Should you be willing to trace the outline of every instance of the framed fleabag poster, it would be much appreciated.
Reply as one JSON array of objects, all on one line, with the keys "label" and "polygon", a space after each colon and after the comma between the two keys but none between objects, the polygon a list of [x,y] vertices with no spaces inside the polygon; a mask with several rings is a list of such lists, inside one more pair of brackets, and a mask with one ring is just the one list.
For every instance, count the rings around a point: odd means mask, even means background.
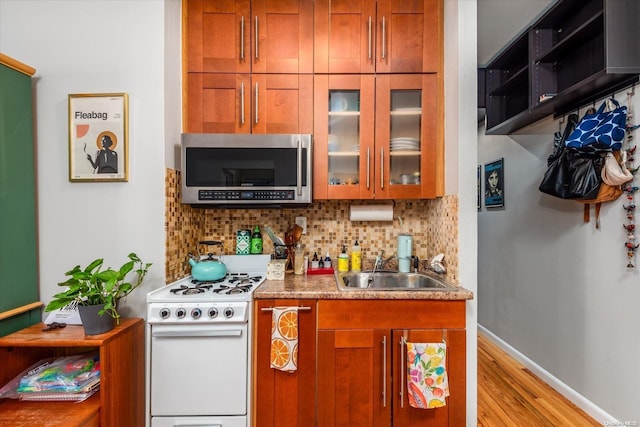
[{"label": "framed fleabag poster", "polygon": [[485,197],[485,207],[504,207],[504,159],[500,159],[484,165]]},{"label": "framed fleabag poster", "polygon": [[128,96],[124,93],[112,93],[108,94],[69,94],[69,181],[75,182],[128,181]]}]

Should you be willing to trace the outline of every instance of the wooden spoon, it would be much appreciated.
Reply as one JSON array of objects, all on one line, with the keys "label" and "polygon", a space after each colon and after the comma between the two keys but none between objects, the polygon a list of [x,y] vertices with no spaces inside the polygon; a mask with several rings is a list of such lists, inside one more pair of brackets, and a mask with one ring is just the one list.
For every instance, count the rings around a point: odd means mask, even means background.
[{"label": "wooden spoon", "polygon": [[293,228],[292,235],[293,233],[293,242],[294,244],[300,241],[302,235],[303,229],[302,227],[297,224],[295,224]]}]

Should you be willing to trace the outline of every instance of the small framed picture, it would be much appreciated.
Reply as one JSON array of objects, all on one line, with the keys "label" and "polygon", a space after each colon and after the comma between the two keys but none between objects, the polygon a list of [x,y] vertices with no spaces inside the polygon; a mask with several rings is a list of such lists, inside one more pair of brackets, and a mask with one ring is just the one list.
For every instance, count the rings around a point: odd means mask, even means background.
[{"label": "small framed picture", "polygon": [[504,159],[502,158],[484,165],[485,198],[485,207],[504,207]]},{"label": "small framed picture", "polygon": [[105,94],[70,94],[68,99],[69,109],[69,182],[91,182],[128,181],[128,97],[126,93],[109,93]]},{"label": "small framed picture", "polygon": [[480,210],[481,208],[481,202],[482,194],[481,187],[482,189],[481,180],[481,167],[479,164],[477,167],[477,209]]}]

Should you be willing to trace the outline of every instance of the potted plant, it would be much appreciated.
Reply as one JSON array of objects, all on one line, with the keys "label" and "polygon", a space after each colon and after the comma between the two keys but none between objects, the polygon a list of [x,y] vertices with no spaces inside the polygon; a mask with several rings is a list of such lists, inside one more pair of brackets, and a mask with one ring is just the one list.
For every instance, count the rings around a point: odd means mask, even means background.
[{"label": "potted plant", "polygon": [[[56,294],[46,307],[44,311],[52,311],[70,305],[77,304],[80,315],[85,329],[85,333],[89,334],[103,333],[113,328],[115,324],[119,324],[120,315],[117,310],[117,306],[120,299],[125,297],[141,284],[152,263],[143,263],[135,253],[128,254],[129,261],[116,270],[109,268],[103,269],[103,259],[96,259],[83,269],[78,265],[64,274],[70,278],[57,285],[68,287],[65,291]],[[88,319],[85,322],[86,310],[94,311],[99,317],[104,317],[103,325],[92,328]],[[136,274],[132,281],[126,280],[130,273]],[[109,316],[104,316],[105,312]]]}]

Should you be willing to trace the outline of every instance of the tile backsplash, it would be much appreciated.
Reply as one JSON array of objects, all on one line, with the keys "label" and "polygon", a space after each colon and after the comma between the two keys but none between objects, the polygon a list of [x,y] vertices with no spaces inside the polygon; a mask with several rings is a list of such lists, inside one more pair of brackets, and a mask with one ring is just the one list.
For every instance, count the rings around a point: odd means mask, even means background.
[{"label": "tile backsplash", "polygon": [[[190,268],[187,262],[187,253],[207,249],[197,247],[200,240],[219,240],[223,242],[223,249],[215,248],[216,253],[235,254],[236,231],[240,229],[252,229],[256,226],[269,226],[282,238],[288,226],[294,224],[296,216],[305,216],[307,220],[307,234],[303,235],[301,241],[311,256],[315,252],[324,255],[328,251],[335,263],[343,244],[349,249],[357,238],[362,250],[363,264],[369,266],[380,250],[385,250],[385,255],[390,256],[396,252],[396,240],[398,232],[408,232],[413,235],[414,253],[422,260],[427,260],[439,253],[445,253],[444,262],[447,268],[446,279],[458,285],[458,195],[451,195],[431,200],[403,200],[395,202],[393,222],[351,222],[348,217],[351,203],[366,204],[366,201],[335,200],[315,202],[306,208],[258,209],[195,208],[180,203],[180,172],[167,167],[165,181],[166,203],[166,278],[168,283],[189,275]],[[274,245],[263,231],[264,253],[271,253]],[[375,201],[376,205],[393,201]],[[402,219],[402,229],[397,217]]]}]

